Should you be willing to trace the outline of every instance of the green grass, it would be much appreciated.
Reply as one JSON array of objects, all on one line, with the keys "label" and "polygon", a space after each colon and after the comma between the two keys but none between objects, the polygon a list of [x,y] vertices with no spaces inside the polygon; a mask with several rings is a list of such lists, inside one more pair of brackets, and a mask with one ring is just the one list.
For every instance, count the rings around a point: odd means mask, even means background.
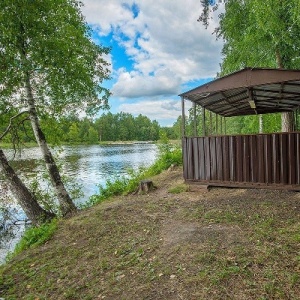
[{"label": "green grass", "polygon": [[187,192],[188,190],[188,186],[185,184],[181,184],[177,185],[171,188],[169,188],[168,192],[172,194],[179,194],[183,192]]},{"label": "green grass", "polygon": [[8,261],[17,255],[26,250],[30,248],[36,247],[42,244],[43,244],[51,238],[55,232],[57,228],[57,219],[53,219],[51,222],[40,225],[42,226],[36,227],[32,227],[26,230],[20,241],[16,246],[14,251],[8,255],[7,259]]},{"label": "green grass", "polygon": [[[31,147],[36,147],[37,145],[37,143],[33,142],[25,142],[27,143],[22,143],[22,147],[30,148]],[[11,149],[13,148],[12,143],[0,143],[0,148],[5,149]]]},{"label": "green grass", "polygon": [[[41,247],[30,247],[0,268],[0,295],[6,299],[142,299],[202,299],[206,300],[235,299],[300,299],[299,210],[299,197],[295,194],[275,194],[271,191],[259,192],[243,191],[216,189],[204,193],[187,191],[173,194],[169,192],[170,186],[176,187],[183,174],[179,171],[163,173],[152,179],[159,188],[146,195],[130,195],[126,197],[117,197],[110,202],[104,203],[82,211],[75,217],[60,221],[57,225],[56,234]],[[28,239],[36,245],[42,240],[34,234]]]},{"label": "green grass", "polygon": [[[202,299],[206,300],[235,299],[300,299],[300,260],[299,243],[300,239],[299,194],[295,193],[214,188],[208,192],[190,192],[184,184],[179,183],[182,178],[182,170],[172,172],[165,172],[152,178],[158,189],[146,195],[132,195],[117,197],[110,202],[104,203],[82,211],[77,216],[59,222],[55,221],[31,232],[26,238],[17,255],[9,262],[0,268],[0,295],[6,299],[138,299]],[[108,183],[105,197],[124,193],[131,178],[126,181]],[[167,157],[175,156],[167,165],[176,162],[176,155],[166,153]],[[165,162],[158,160],[157,164],[166,167]],[[155,172],[161,168],[155,166]],[[130,189],[134,189],[134,180]],[[45,242],[42,247],[36,246]]]}]

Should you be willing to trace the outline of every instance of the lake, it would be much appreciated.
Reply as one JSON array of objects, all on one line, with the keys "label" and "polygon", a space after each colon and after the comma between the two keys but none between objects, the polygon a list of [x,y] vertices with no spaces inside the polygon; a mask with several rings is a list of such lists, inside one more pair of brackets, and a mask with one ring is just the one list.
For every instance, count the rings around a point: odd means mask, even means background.
[{"label": "lake", "polygon": [[[133,143],[135,144],[114,145],[68,146],[54,149],[54,153],[62,167],[62,173],[72,177],[76,183],[81,185],[84,196],[75,201],[77,205],[81,204],[88,200],[91,195],[98,193],[98,184],[104,185],[108,179],[112,180],[118,177],[128,175],[129,170],[137,170],[142,167],[148,167],[155,161],[158,151],[156,144]],[[25,228],[24,222],[16,220],[23,220],[26,218],[18,205],[12,205],[10,209],[11,215],[9,220],[7,220],[5,228],[0,229],[0,263],[4,261],[5,257],[9,251],[13,250],[17,241],[19,241]],[[25,180],[33,176],[38,172],[44,169],[39,148],[35,147],[24,149],[21,153],[17,153],[15,158],[12,162],[12,164]],[[12,150],[4,150],[10,160],[14,154]],[[0,211],[0,216],[3,220],[4,216]],[[10,224],[16,222],[15,226]]]}]

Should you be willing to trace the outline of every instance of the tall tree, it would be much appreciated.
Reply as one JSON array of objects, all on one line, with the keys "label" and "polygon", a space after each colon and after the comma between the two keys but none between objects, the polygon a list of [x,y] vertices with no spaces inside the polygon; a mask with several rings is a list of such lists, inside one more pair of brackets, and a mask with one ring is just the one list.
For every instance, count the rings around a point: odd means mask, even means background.
[{"label": "tall tree", "polygon": [[[26,215],[31,221],[34,225],[38,225],[55,217],[55,214],[46,210],[40,206],[36,197],[27,187],[19,177],[9,163],[5,154],[3,150],[0,147],[0,174],[8,184],[12,193],[19,204],[22,208]],[[1,126],[0,142],[2,142],[6,137],[10,135],[14,143],[14,145],[19,143],[20,138],[19,133],[19,127],[23,127],[26,120],[28,120],[28,112],[22,112],[15,114],[16,113],[13,107],[6,109],[2,102],[0,103],[0,116]],[[8,117],[13,114],[12,118],[8,118]],[[4,127],[6,122],[8,125]]]},{"label": "tall tree", "polygon": [[2,149],[0,149],[0,168],[1,174],[5,175],[5,178],[9,185],[11,191],[24,211],[26,215],[31,221],[35,225],[39,225],[44,222],[50,220],[56,215],[43,209],[39,204],[35,196],[31,192],[25,185],[12,168],[9,164],[7,159]]},{"label": "tall tree", "polygon": [[91,115],[98,111],[100,107],[107,104],[109,91],[101,86],[102,80],[108,78],[109,74],[104,56],[108,53],[109,49],[96,45],[91,38],[91,32],[84,19],[80,10],[81,2],[76,0],[0,0],[0,60],[1,64],[0,73],[1,88],[0,93],[0,99],[5,105],[28,111],[33,132],[42,152],[50,177],[53,186],[58,198],[62,214],[67,215],[76,209],[63,183],[57,166],[53,158],[40,124],[40,116],[46,112],[55,116],[72,113],[77,114],[83,111]]},{"label": "tall tree", "polygon": [[[300,24],[299,11],[300,5],[299,0],[227,0],[225,6],[225,11],[220,14],[220,19],[219,26],[215,31],[218,37],[224,39],[224,46],[222,51],[224,58],[221,67],[221,74],[224,75],[247,66],[254,67],[288,68],[295,69],[300,67],[300,58],[299,54],[300,40]],[[293,115],[290,113],[282,113],[282,131],[289,131],[293,130]],[[200,19],[206,27],[208,25],[209,17],[209,1],[202,0],[203,10]]]}]

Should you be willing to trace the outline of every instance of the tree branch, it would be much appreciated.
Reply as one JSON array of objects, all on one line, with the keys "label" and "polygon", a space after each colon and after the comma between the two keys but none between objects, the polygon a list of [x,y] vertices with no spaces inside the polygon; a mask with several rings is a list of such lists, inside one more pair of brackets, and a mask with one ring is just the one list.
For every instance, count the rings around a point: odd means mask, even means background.
[{"label": "tree branch", "polygon": [[28,113],[28,111],[23,111],[19,113],[11,118],[10,117],[10,121],[9,124],[5,130],[1,136],[0,134],[0,141],[7,135],[11,128],[13,124],[13,120],[17,118],[21,115],[25,113]]}]

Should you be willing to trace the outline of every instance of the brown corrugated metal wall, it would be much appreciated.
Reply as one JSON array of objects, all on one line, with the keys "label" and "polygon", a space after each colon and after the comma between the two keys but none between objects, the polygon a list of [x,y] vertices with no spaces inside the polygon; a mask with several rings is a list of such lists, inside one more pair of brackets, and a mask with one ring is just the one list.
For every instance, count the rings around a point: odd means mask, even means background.
[{"label": "brown corrugated metal wall", "polygon": [[194,181],[206,184],[225,186],[243,186],[264,187],[275,186],[289,189],[300,190],[300,132],[295,132],[291,133],[280,133],[253,135],[220,136],[198,137],[183,137],[184,177],[186,181]]}]

